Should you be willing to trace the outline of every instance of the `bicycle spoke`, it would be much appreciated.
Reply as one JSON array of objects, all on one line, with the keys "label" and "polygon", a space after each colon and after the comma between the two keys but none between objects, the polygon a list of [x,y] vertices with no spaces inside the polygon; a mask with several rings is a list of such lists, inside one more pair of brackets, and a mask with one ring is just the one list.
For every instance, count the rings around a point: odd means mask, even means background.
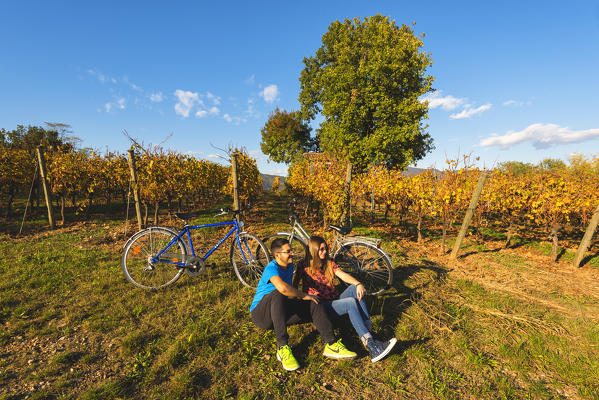
[{"label": "bicycle spoke", "polygon": [[[122,259],[122,268],[127,279],[135,285],[145,289],[157,289],[169,285],[178,279],[183,271],[183,268],[178,268],[170,262],[150,262],[158,253],[176,237],[175,233],[165,228],[152,228],[142,232],[130,243],[126,246]],[[185,246],[181,240],[177,240],[169,248],[167,253],[162,255],[174,259],[184,260],[186,255],[186,250]]]},{"label": "bicycle spoke", "polygon": [[256,237],[246,232],[247,233],[240,234],[239,243],[235,240],[232,246],[231,253],[231,262],[238,278],[244,286],[255,288],[261,276],[263,270],[269,260],[268,253],[263,243]]}]

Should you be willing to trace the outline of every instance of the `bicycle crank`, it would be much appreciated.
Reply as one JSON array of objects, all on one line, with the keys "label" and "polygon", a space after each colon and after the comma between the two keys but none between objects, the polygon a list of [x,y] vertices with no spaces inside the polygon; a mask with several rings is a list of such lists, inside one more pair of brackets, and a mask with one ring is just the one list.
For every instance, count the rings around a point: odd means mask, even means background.
[{"label": "bicycle crank", "polygon": [[193,256],[186,256],[185,259],[186,264],[185,271],[186,274],[191,277],[195,277],[199,276],[205,267],[205,263],[201,257]]}]

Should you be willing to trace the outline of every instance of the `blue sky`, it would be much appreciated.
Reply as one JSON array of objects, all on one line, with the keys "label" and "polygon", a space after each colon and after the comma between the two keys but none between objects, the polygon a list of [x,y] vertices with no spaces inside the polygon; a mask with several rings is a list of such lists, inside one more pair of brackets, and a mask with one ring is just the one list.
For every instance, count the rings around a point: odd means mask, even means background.
[{"label": "blue sky", "polygon": [[546,157],[566,159],[571,153],[599,154],[599,1],[507,1],[497,2],[465,1],[377,1],[229,2],[41,1],[0,2],[0,128],[13,129],[18,125],[42,125],[47,121],[71,124],[74,135],[82,139],[82,146],[124,152],[130,145],[122,130],[146,144],[158,144],[172,134],[163,146],[211,160],[218,151],[211,147],[244,146],[257,160],[261,172],[285,174],[287,166],[268,162],[259,147],[261,129],[271,111],[277,106],[286,110],[298,109],[299,79],[303,58],[314,54],[331,21],[382,14],[401,24],[415,22],[415,32],[425,33],[424,48],[435,62],[428,72],[435,77],[435,93],[431,95],[428,129],[437,147],[416,166],[443,168],[445,158],[472,152],[486,167],[508,159],[535,163]]}]

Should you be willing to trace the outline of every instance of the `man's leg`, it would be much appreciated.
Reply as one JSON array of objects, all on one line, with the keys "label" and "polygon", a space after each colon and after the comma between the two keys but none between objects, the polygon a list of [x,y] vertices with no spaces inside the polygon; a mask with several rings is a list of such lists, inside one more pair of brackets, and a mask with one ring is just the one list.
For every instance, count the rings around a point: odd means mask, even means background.
[{"label": "man's leg", "polygon": [[287,321],[287,297],[276,290],[273,290],[272,292],[264,296],[252,312],[252,320],[259,328],[267,330],[272,329],[274,330],[278,348],[288,344]]}]

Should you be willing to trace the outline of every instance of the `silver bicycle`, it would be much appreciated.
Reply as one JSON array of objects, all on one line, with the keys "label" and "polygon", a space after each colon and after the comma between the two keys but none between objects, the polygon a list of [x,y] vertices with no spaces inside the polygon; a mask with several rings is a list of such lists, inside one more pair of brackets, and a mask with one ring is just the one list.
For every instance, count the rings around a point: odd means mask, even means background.
[{"label": "silver bicycle", "polygon": [[[381,241],[378,239],[359,236],[348,236],[352,229],[333,225],[328,226],[335,232],[335,239],[329,251],[337,265],[345,272],[349,273],[364,284],[368,294],[377,295],[384,293],[391,287],[393,276],[393,265],[390,256],[380,248]],[[291,226],[291,232],[277,232],[261,240],[269,247],[271,241],[276,238],[284,238],[288,240],[296,256],[297,261],[304,259],[307,251],[307,245],[310,235],[301,224],[295,212],[295,200],[289,203],[289,222]]]}]

